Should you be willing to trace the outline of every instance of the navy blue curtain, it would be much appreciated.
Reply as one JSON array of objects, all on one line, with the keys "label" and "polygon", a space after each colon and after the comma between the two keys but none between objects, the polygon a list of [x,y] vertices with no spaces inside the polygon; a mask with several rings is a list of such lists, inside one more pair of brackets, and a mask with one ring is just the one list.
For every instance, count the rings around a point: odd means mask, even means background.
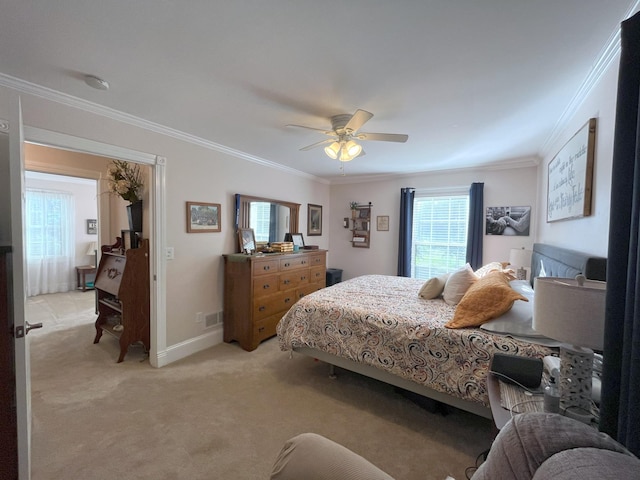
[{"label": "navy blue curtain", "polygon": [[635,454],[640,456],[640,282],[638,275],[640,252],[640,124],[639,120],[640,88],[640,13],[622,23],[621,38],[621,52],[619,72],[612,173],[607,272],[607,284],[600,421],[600,429],[619,441]]},{"label": "navy blue curtain", "polygon": [[484,219],[483,208],[483,193],[484,183],[472,183],[469,194],[469,217],[467,241],[467,245],[466,260],[475,271],[482,266],[483,234]]},{"label": "navy blue curtain", "polygon": [[398,252],[398,267],[397,276],[411,277],[411,256],[412,234],[413,212],[415,188],[401,188],[400,215],[399,239]]}]

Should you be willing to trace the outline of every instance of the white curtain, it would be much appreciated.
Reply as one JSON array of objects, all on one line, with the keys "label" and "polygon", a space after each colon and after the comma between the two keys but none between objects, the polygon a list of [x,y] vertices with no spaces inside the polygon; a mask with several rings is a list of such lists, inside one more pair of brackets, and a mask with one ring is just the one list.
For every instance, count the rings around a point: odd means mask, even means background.
[{"label": "white curtain", "polygon": [[74,223],[74,201],[72,193],[26,188],[26,197],[25,222],[27,269],[27,296],[31,296],[50,293],[65,292],[74,289],[75,228]]}]

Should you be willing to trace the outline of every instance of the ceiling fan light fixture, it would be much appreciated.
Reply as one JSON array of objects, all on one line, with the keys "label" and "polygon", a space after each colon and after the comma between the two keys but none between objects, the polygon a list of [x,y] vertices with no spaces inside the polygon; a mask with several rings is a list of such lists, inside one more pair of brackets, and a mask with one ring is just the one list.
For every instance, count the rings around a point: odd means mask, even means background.
[{"label": "ceiling fan light fixture", "polygon": [[341,149],[341,145],[337,142],[333,142],[332,144],[324,148],[326,155],[333,159],[337,159],[339,153]]},{"label": "ceiling fan light fixture", "polygon": [[354,141],[353,140],[349,140],[344,147],[344,149],[352,159],[358,156],[362,151],[362,147]]}]

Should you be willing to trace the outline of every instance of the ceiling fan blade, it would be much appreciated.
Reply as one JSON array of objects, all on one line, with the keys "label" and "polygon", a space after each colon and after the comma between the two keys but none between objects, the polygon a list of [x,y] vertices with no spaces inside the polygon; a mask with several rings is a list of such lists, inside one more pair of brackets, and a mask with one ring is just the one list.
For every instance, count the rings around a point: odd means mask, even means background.
[{"label": "ceiling fan blade", "polygon": [[344,128],[348,131],[355,132],[365,124],[369,120],[373,117],[372,113],[359,109],[358,109],[347,123]]},{"label": "ceiling fan blade", "polygon": [[307,146],[300,149],[300,151],[306,151],[315,148],[324,144],[332,143],[337,140],[335,138],[331,138],[329,139],[323,140]]},{"label": "ceiling fan blade", "polygon": [[393,142],[398,142],[403,143],[408,140],[408,135],[404,134],[397,134],[375,133],[358,133],[355,137],[360,140],[388,141]]},{"label": "ceiling fan blade", "polygon": [[293,127],[306,129],[310,130],[317,131],[324,133],[326,135],[336,135],[334,134],[336,133],[331,130],[329,130],[317,128],[305,126],[301,125],[289,124],[285,126],[288,127]]}]

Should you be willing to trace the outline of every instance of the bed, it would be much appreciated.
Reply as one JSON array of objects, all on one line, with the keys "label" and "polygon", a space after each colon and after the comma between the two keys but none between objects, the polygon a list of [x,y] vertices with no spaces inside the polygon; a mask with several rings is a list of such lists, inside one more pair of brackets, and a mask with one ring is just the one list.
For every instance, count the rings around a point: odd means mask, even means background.
[{"label": "bed", "polygon": [[[420,395],[491,419],[486,380],[490,361],[495,352],[541,358],[553,352],[553,344],[542,338],[525,337],[481,328],[452,329],[443,327],[454,315],[456,308],[440,298],[425,300],[417,296],[425,280],[379,275],[367,275],[345,281],[310,294],[299,300],[278,323],[277,332],[281,349],[313,357],[329,364],[371,377]],[[543,244],[535,244],[533,249],[531,284],[536,276],[574,277],[578,272],[593,280],[605,280],[606,259]],[[513,305],[526,303],[519,301]]]}]

